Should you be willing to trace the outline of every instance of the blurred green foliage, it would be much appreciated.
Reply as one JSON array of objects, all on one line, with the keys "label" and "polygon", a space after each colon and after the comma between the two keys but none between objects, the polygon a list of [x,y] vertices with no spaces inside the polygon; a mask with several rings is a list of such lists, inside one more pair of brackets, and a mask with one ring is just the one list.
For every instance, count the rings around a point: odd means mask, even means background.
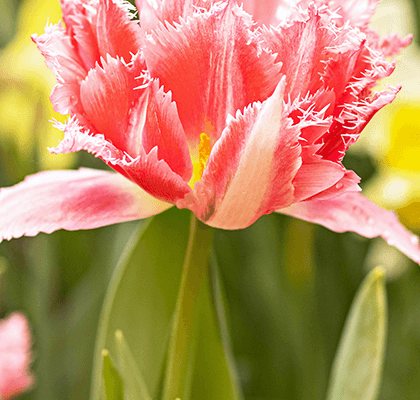
[{"label": "blurred green foliage", "polygon": [[[280,215],[273,214],[262,218],[246,230],[236,231],[215,230],[213,256],[218,266],[226,299],[227,319],[234,355],[246,400],[322,400],[325,396],[329,374],[345,319],[358,286],[370,268],[369,255],[378,240],[368,240],[353,234],[336,234],[326,229]],[[89,231],[69,232],[64,231],[0,244],[0,318],[16,310],[22,310],[28,315],[34,334],[34,371],[38,380],[35,389],[21,396],[24,400],[87,400],[89,395],[94,347],[100,313],[106,289],[117,261],[130,236],[141,222],[134,222]],[[380,400],[417,400],[420,387],[420,268],[405,259],[407,270],[388,283],[389,331]],[[23,159],[17,142],[0,140],[0,186],[13,185],[25,175],[36,172],[42,167],[37,160],[38,136],[34,135],[30,150]],[[13,37],[20,0],[0,0],[0,47],[4,47]],[[375,172],[375,164],[368,155],[346,155],[345,163],[359,174],[366,183]],[[90,156],[81,153],[74,164],[103,169],[103,164]],[[8,86],[3,84],[0,88],[0,95]],[[420,11],[420,2],[415,0],[416,9]],[[0,139],[7,134],[0,130]]]}]

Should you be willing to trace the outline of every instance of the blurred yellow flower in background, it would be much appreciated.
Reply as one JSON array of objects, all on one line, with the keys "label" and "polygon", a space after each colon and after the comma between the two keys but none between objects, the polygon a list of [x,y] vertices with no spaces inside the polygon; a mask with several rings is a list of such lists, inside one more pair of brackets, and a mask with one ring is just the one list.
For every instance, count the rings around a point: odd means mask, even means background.
[{"label": "blurred yellow flower in background", "polygon": [[[43,33],[46,21],[50,18],[55,24],[61,17],[61,9],[58,0],[27,0],[22,3],[18,17],[16,35],[0,53],[0,107],[1,111],[0,124],[0,132],[2,136],[2,142],[7,144],[9,149],[14,147],[18,153],[13,156],[18,158],[19,162],[25,164],[27,169],[34,168],[34,159],[38,162],[37,169],[46,169],[67,168],[72,166],[75,160],[74,155],[52,155],[48,152],[47,147],[56,145],[62,137],[62,133],[55,128],[48,121],[55,118],[63,121],[63,117],[53,111],[49,98],[50,93],[55,84],[55,78],[52,72],[46,68],[44,59],[29,36],[33,33]],[[4,165],[7,175],[15,182],[17,174],[24,172],[16,172],[14,167],[8,160]]]}]

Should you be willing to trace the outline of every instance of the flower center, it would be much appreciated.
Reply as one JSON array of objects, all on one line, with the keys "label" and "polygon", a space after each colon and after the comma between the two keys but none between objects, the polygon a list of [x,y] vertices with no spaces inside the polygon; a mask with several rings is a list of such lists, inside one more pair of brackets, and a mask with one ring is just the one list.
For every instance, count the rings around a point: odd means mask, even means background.
[{"label": "flower center", "polygon": [[189,183],[190,187],[193,188],[196,182],[201,179],[209,157],[211,152],[210,137],[205,133],[200,133],[200,139],[198,153],[198,157],[192,157],[193,167],[193,173]]}]

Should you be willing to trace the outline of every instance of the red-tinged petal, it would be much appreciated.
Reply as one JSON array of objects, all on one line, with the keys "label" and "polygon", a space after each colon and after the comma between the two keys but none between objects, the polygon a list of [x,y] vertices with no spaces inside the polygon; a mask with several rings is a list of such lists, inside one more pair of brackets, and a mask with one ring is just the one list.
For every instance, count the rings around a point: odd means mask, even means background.
[{"label": "red-tinged petal", "polygon": [[141,146],[140,151],[140,155],[135,159],[118,149],[101,135],[97,134],[92,134],[80,127],[74,119],[70,119],[67,124],[56,123],[56,126],[65,132],[65,137],[56,148],[49,150],[53,153],[61,153],[76,152],[82,150],[87,151],[102,159],[106,163],[115,170],[134,182],[148,192],[153,196],[165,201],[174,203],[178,199],[183,198],[186,194],[191,192],[191,189],[181,176],[172,171],[172,170],[164,160],[158,160],[156,146],[147,154]]},{"label": "red-tinged petal", "polygon": [[131,180],[136,183],[153,196],[162,200],[173,203],[185,197],[191,190],[190,186],[184,181],[182,177],[175,173],[164,160],[158,160],[158,147],[154,147],[147,155],[142,149],[141,155],[134,160],[126,163],[119,164],[130,177]]},{"label": "red-tinged petal", "polygon": [[35,378],[30,371],[30,365],[32,360],[31,349],[31,342],[32,342],[27,319],[22,313],[15,313],[10,315],[7,319],[0,320],[0,395],[3,400],[8,400],[23,393],[34,385]]},{"label": "red-tinged petal", "polygon": [[126,62],[130,62],[133,54],[137,54],[143,45],[143,34],[137,21],[133,21],[129,11],[135,11],[135,8],[130,9],[129,3],[121,0],[99,0],[96,29],[98,44],[100,54],[104,59],[108,54],[114,57],[122,57]]},{"label": "red-tinged petal", "polygon": [[134,118],[137,124],[143,125],[141,115],[144,114],[147,100],[147,89],[133,90],[142,82],[135,78],[141,74],[143,63],[139,62],[134,62],[133,66],[127,66],[124,61],[107,56],[107,60],[102,62],[103,67],[97,65],[95,69],[90,70],[87,77],[80,85],[80,95],[85,115],[97,132],[102,134],[119,149],[124,151],[133,157],[139,155],[140,143],[140,133],[143,126],[133,126],[129,123]]},{"label": "red-tinged petal", "polygon": [[180,175],[187,183],[191,177],[193,168],[184,131],[178,116],[177,109],[175,103],[171,101],[171,93],[165,93],[162,86],[159,89],[159,81],[153,81],[149,87],[148,99],[145,123],[142,134],[142,145],[147,154],[156,146],[157,150],[158,159],[163,159],[176,174]]},{"label": "red-tinged petal", "polygon": [[[237,5],[217,3],[208,11],[198,11],[190,18],[175,26],[161,24],[146,41],[144,55],[152,78],[158,78],[163,86],[171,90],[173,98],[177,105],[179,116],[191,148],[199,147],[200,133],[205,132],[210,136],[212,145],[217,140],[225,127],[228,114],[234,115],[236,111],[255,101],[262,101],[272,94],[280,78],[279,65],[274,64],[274,57],[269,53],[261,49],[259,43],[250,30],[251,22]],[[215,128],[209,133],[209,126]]]},{"label": "red-tinged petal", "polygon": [[270,25],[272,23],[276,22],[276,13],[278,9],[286,1],[274,0],[264,0],[266,1],[258,0],[243,0],[243,6],[245,11],[252,15],[254,21],[260,24]]},{"label": "red-tinged petal", "polygon": [[292,181],[301,164],[298,137],[299,131],[291,126],[292,121],[286,118],[283,108],[283,98],[285,87],[285,79],[282,80],[273,95],[262,104],[256,104],[245,109],[244,115],[238,114],[236,119],[232,119],[213,149],[201,181],[196,183],[193,195],[187,196],[184,201],[176,203],[178,207],[191,207],[198,217],[209,225],[226,229],[238,229],[247,227],[262,215],[293,202],[293,188]]},{"label": "red-tinged petal", "polygon": [[90,229],[121,222],[143,218],[159,213],[169,208],[172,204],[165,203],[154,198],[124,177],[118,174],[104,171],[85,169],[74,170],[42,172],[28,177],[22,182],[12,187],[1,189],[0,194],[0,240],[20,237],[21,235],[34,236],[40,232],[49,233],[61,229],[71,230]]},{"label": "red-tinged petal", "polygon": [[369,238],[380,236],[386,240],[389,244],[394,246],[416,262],[420,264],[420,250],[418,237],[409,232],[398,220],[394,213],[384,210],[361,195],[362,194],[352,192],[327,200],[315,200],[297,203],[285,209],[277,210],[279,212],[299,218],[304,220],[322,225],[333,231],[339,232],[352,231]]},{"label": "red-tinged petal", "polygon": [[47,25],[45,29],[45,34],[38,36],[36,34],[32,35],[32,40],[35,42],[45,58],[47,66],[55,73],[58,82],[53,91],[51,98],[54,108],[54,110],[64,115],[81,111],[81,106],[79,100],[80,93],[79,92],[80,83],[85,77],[88,71],[84,68],[83,63],[73,45],[70,37],[66,34],[65,30],[60,23],[57,25]]},{"label": "red-tinged petal", "polygon": [[[306,96],[308,92],[314,93],[322,88],[333,88],[337,96],[341,94],[351,76],[357,57],[357,53],[360,49],[365,36],[359,31],[348,26],[338,29],[333,21],[333,17],[326,13],[325,9],[319,10],[312,4],[309,9],[301,12],[301,20],[297,20],[292,23],[269,29],[265,28],[261,30],[261,37],[266,45],[276,55],[276,62],[283,63],[282,72],[287,76],[287,93],[293,99]],[[328,82],[326,79],[320,80],[320,76],[325,75],[325,70],[333,62],[335,68],[331,68],[331,75],[336,78],[334,83],[332,77]]]},{"label": "red-tinged petal", "polygon": [[293,186],[295,187],[294,196],[294,201],[297,202],[307,199],[329,188],[339,182],[343,177],[345,173],[344,167],[340,164],[319,158],[318,160],[314,160],[310,163],[303,163],[293,180]]},{"label": "red-tinged petal", "polygon": [[343,106],[340,115],[334,122],[330,130],[323,138],[324,144],[318,152],[323,158],[337,162],[341,161],[349,146],[356,141],[361,132],[377,111],[394,100],[401,87],[394,88],[390,87],[390,90],[385,90],[374,94],[374,96],[363,101],[347,104]]},{"label": "red-tinged petal", "polygon": [[337,183],[308,199],[306,200],[325,200],[343,195],[344,193],[351,192],[358,192],[362,190],[358,184],[360,182],[360,178],[357,174],[350,170],[346,170],[344,175]]}]

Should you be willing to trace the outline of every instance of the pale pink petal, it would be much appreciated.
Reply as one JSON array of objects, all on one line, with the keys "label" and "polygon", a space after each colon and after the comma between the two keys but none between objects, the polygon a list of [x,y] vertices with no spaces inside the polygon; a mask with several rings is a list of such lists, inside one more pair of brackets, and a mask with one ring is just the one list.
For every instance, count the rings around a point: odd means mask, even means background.
[{"label": "pale pink petal", "polygon": [[274,64],[272,55],[261,48],[257,39],[250,29],[252,25],[250,20],[239,7],[230,2],[229,4],[217,3],[208,11],[197,11],[194,16],[174,27],[168,24],[159,26],[146,41],[144,53],[151,76],[158,79],[164,87],[171,90],[173,99],[177,105],[180,119],[191,147],[197,147],[200,139],[200,133],[205,132],[210,136],[211,144],[215,143],[226,125],[226,119],[229,113],[233,115],[240,109],[255,101],[262,101],[272,94],[280,79],[279,66]]},{"label": "pale pink petal", "polygon": [[108,55],[106,59],[102,61],[102,67],[97,65],[95,69],[90,70],[87,77],[80,85],[80,97],[85,112],[84,116],[92,125],[97,132],[102,134],[119,149],[135,157],[139,154],[141,126],[131,126],[130,119],[134,118],[141,124],[141,118],[133,116],[134,112],[140,115],[144,114],[147,100],[146,88],[135,90],[143,81],[136,79],[141,73],[144,65],[142,60],[134,62],[132,66],[127,66],[123,60],[113,58]]},{"label": "pale pink petal", "polygon": [[357,174],[350,170],[346,170],[344,175],[337,183],[333,185],[329,188],[318,193],[307,200],[324,200],[340,196],[348,192],[358,192],[362,190],[358,184],[361,179]]},{"label": "pale pink petal", "polygon": [[380,0],[332,0],[326,1],[324,0],[319,3],[327,3],[330,9],[338,13],[342,18],[342,24],[349,22],[352,26],[361,27],[367,27],[379,1]]},{"label": "pale pink petal", "polygon": [[131,59],[133,54],[137,54],[143,44],[143,34],[137,21],[133,21],[130,12],[135,10],[135,8],[130,9],[128,1],[116,0],[99,0],[99,4],[96,25],[98,45],[100,54],[104,59],[108,54],[114,57],[121,57],[128,63]]},{"label": "pale pink petal", "polygon": [[47,66],[55,73],[57,80],[57,84],[54,89],[51,98],[54,108],[54,110],[64,115],[76,112],[81,112],[79,83],[85,78],[87,72],[82,61],[72,43],[70,36],[67,35],[63,27],[60,23],[57,25],[48,25],[45,29],[45,34],[38,36],[36,34],[32,35],[32,40],[35,42],[45,58]]},{"label": "pale pink petal", "polygon": [[[283,109],[283,98],[285,87],[285,79],[282,80],[273,95],[261,105],[257,104],[245,109],[244,115],[239,114],[230,123],[213,149],[201,181],[196,183],[193,194],[178,202],[176,206],[192,208],[198,217],[211,226],[227,229],[238,229],[247,227],[262,215],[271,212],[277,208],[291,204],[293,200],[293,189],[292,181],[301,164],[298,137],[299,131],[291,126],[291,120],[286,118]],[[194,194],[199,200],[195,209]]]},{"label": "pale pink petal", "polygon": [[13,313],[6,319],[0,321],[0,396],[4,400],[8,400],[23,393],[34,385],[35,379],[30,370],[30,365],[32,360],[31,351],[31,337],[27,320],[23,314],[19,313]]},{"label": "pale pink petal", "polygon": [[184,131],[178,116],[176,105],[171,100],[171,93],[165,93],[163,87],[159,87],[159,81],[153,81],[149,87],[147,109],[145,122],[142,134],[142,145],[147,154],[156,146],[157,150],[158,159],[163,159],[176,174],[180,175],[187,183],[191,177],[193,169],[188,147]]},{"label": "pale pink petal", "polygon": [[358,193],[351,192],[328,200],[315,200],[296,203],[287,208],[278,210],[278,212],[289,215],[314,223],[320,224],[334,231],[339,232],[352,231],[369,238],[380,236],[416,262],[420,264],[420,250],[418,237],[409,232],[398,220],[394,213],[384,210]]},{"label": "pale pink petal", "polygon": [[192,190],[180,175],[175,173],[164,160],[159,160],[157,156],[157,147],[155,147],[147,154],[142,147],[140,147],[139,156],[134,159],[127,154],[118,149],[101,135],[97,134],[92,134],[80,127],[75,119],[71,119],[65,124],[57,123],[56,126],[65,132],[65,137],[56,148],[49,150],[53,153],[66,153],[84,150],[89,152],[100,158],[115,170],[134,182],[148,192],[153,196],[165,201],[173,203],[177,200],[183,197]]},{"label": "pale pink petal", "polygon": [[310,163],[303,163],[293,180],[293,185],[295,188],[294,197],[294,201],[297,202],[307,199],[329,188],[339,182],[343,177],[345,173],[345,169],[342,165],[326,160],[319,158],[318,160],[314,160]]},{"label": "pale pink petal", "polygon": [[74,170],[42,172],[28,177],[22,182],[12,187],[0,189],[0,240],[15,238],[22,236],[33,236],[41,232],[49,233],[61,229],[72,230],[96,228],[116,223],[143,218],[159,213],[169,208],[172,204],[165,203],[154,198],[124,177],[118,174],[104,171],[85,169]]}]

